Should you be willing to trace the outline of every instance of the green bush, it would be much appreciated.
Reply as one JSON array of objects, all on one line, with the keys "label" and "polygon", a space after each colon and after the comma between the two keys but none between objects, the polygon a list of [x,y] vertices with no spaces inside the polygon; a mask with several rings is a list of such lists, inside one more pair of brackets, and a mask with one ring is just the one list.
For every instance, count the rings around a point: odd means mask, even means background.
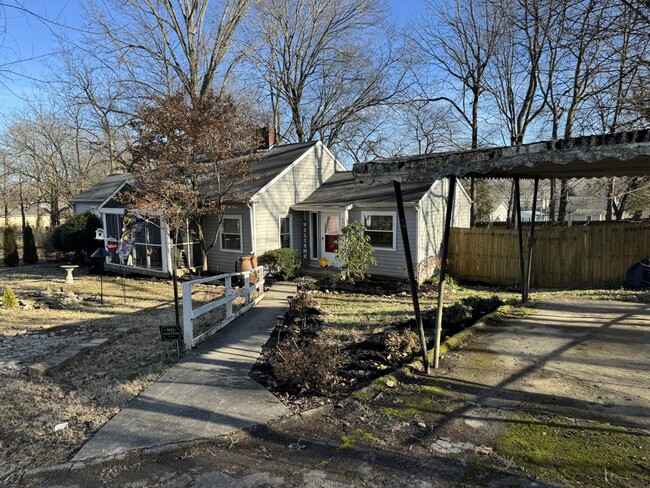
[{"label": "green bush", "polygon": [[285,280],[293,279],[297,274],[301,268],[301,262],[297,250],[288,248],[281,248],[268,251],[261,256],[261,264],[267,267],[269,274],[279,276]]},{"label": "green bush", "polygon": [[34,264],[38,263],[38,257],[37,250],[34,233],[31,227],[28,224],[23,231],[23,264]]},{"label": "green bush", "polygon": [[4,229],[3,238],[3,260],[6,266],[17,266],[19,263],[19,259],[18,250],[16,242],[15,235],[14,231],[12,227],[8,227]]},{"label": "green bush", "polygon": [[102,226],[100,219],[95,215],[89,212],[74,215],[63,224],[55,228],[51,235],[51,242],[54,248],[64,253],[75,253],[80,260],[86,254],[93,252],[97,248],[98,243],[95,239],[95,232],[97,228]]},{"label": "green bush", "polygon": [[2,302],[5,308],[13,308],[18,306],[18,301],[13,291],[10,287],[6,287],[4,294],[2,298]]},{"label": "green bush", "polygon": [[370,242],[370,237],[364,233],[365,228],[361,223],[357,222],[346,226],[341,230],[338,241],[337,259],[343,263],[341,267],[341,273],[342,277],[352,283],[365,278],[367,269],[371,265],[377,265],[376,259],[372,256],[374,250]]}]

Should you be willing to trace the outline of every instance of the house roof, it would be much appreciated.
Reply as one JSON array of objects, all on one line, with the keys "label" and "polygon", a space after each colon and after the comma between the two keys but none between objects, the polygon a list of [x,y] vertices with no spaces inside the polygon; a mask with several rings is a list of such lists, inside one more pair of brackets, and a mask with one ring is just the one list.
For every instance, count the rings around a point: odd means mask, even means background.
[{"label": "house roof", "polygon": [[[375,206],[383,204],[392,204],[396,201],[393,183],[373,186],[357,184],[351,171],[336,172],[308,197],[292,207],[296,209],[307,207],[345,207],[353,204],[357,206]],[[406,183],[401,186],[404,205],[415,205],[432,186],[432,181]]]},{"label": "house roof", "polygon": [[[238,195],[248,198],[253,196],[313,147],[317,144],[317,141],[282,145],[271,148],[260,160],[252,164],[250,178],[243,182],[235,191]],[[71,201],[76,202],[90,202],[100,204],[109,198],[127,181],[133,177],[130,173],[111,175],[92,187],[76,196]]]},{"label": "house roof", "polygon": [[594,214],[606,212],[607,208],[607,197],[577,196],[573,196],[569,195],[567,198],[567,211],[582,214]]},{"label": "house roof", "polygon": [[387,183],[394,180],[402,182],[427,179],[431,181],[451,176],[462,177],[506,178],[566,178],[616,176],[641,176],[650,175],[650,129],[580,137],[512,146],[399,157],[354,165],[353,172],[358,182],[373,184]]},{"label": "house roof", "polygon": [[254,162],[251,166],[250,180],[249,178],[236,188],[235,192],[240,195],[249,198],[256,194],[271,182],[293,163],[296,161],[317,144],[317,141],[306,142],[280,145],[272,148],[258,161]]},{"label": "house roof", "polygon": [[132,178],[131,173],[125,173],[123,174],[114,174],[110,175],[103,180],[81,193],[71,199],[72,202],[87,202],[100,204],[112,195],[115,191],[119,189],[122,184]]}]

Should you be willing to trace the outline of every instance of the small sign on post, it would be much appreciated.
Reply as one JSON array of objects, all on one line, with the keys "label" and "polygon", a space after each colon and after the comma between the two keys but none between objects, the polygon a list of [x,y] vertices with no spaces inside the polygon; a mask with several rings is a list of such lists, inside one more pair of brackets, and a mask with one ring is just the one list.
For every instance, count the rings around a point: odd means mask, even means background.
[{"label": "small sign on post", "polygon": [[[177,355],[180,357],[180,342],[182,339],[182,333],[180,328],[174,325],[169,326],[159,326],[160,333],[162,341],[169,342],[175,342]],[[169,345],[166,350],[169,354]]]},{"label": "small sign on post", "polygon": [[178,341],[182,340],[182,336],[181,329],[176,326],[159,326],[160,332],[161,337],[163,341]]}]

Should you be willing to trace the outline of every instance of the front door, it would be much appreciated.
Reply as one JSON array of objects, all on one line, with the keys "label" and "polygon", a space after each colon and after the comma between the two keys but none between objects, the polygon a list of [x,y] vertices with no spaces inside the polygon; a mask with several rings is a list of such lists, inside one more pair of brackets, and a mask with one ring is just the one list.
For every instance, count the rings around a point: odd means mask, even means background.
[{"label": "front door", "polygon": [[336,252],[338,248],[338,239],[341,226],[341,216],[340,212],[335,213],[321,213],[322,237],[321,236],[322,246],[321,251],[323,257],[327,258],[330,265],[339,265],[336,261]]}]

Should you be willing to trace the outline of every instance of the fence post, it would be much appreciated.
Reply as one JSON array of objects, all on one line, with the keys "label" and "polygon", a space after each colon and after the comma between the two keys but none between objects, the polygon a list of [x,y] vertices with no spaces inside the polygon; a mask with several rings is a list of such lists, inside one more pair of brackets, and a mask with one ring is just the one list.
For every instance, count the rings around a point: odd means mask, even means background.
[{"label": "fence post", "polygon": [[191,282],[186,282],[182,284],[183,318],[183,337],[186,351],[192,350],[193,342],[192,308],[192,301]]},{"label": "fence post", "polygon": [[247,306],[250,302],[251,291],[250,288],[250,271],[244,273],[244,287],[246,295],[246,301],[245,303]]},{"label": "fence post", "polygon": [[[232,295],[232,278],[230,275],[225,277],[225,294],[227,297],[231,295]],[[228,318],[233,314],[232,300],[228,300],[226,304],[226,318]]]}]

